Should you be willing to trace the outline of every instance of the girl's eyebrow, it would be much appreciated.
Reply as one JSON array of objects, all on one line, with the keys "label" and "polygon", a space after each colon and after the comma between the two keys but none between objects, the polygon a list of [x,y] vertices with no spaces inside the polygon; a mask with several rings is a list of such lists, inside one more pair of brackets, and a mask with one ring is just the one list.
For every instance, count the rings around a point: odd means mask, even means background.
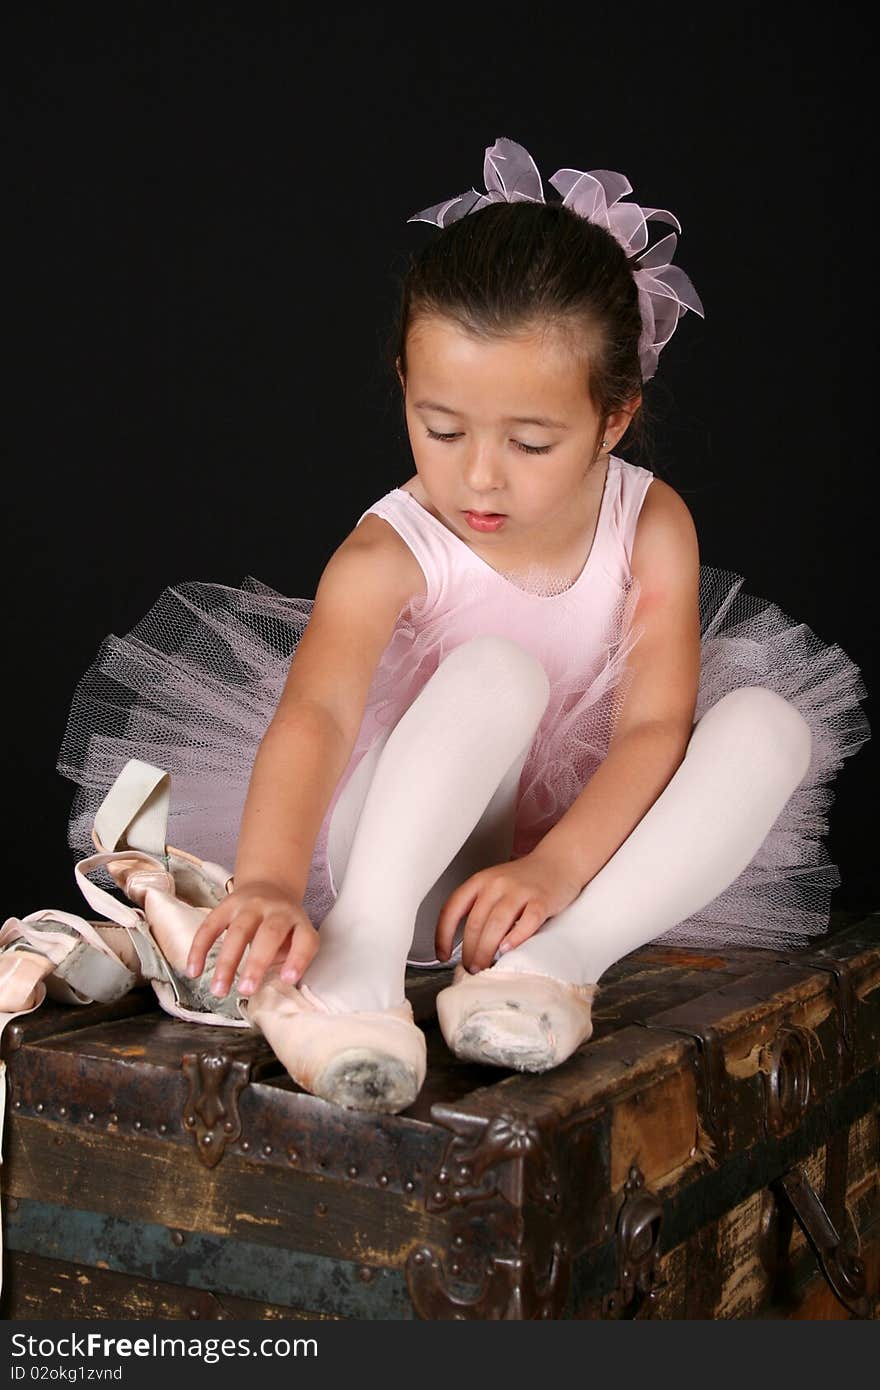
[{"label": "girl's eyebrow", "polygon": [[[508,417],[505,423],[515,423],[530,424],[549,428],[568,429],[571,427],[566,423],[546,417]],[[430,409],[453,415],[459,415],[457,411],[436,402],[425,400],[421,400],[414,403],[414,407],[418,409]]]}]

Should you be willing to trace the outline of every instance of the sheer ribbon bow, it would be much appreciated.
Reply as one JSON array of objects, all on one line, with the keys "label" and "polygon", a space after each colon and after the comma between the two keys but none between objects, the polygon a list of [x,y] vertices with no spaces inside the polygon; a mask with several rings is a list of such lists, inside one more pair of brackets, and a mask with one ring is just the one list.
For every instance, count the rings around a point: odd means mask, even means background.
[{"label": "sheer ribbon bow", "polygon": [[[671,338],[680,318],[689,308],[705,319],[704,308],[687,274],[672,262],[681,225],[672,212],[619,201],[633,190],[624,174],[605,170],[585,172],[565,168],[557,171],[548,182],[562,195],[562,203],[581,216],[606,228],[628,252],[638,290],[642,329],[638,348],[643,382],[655,375],[660,352]],[[541,177],[535,162],[522,145],[501,137],[485,151],[484,170],[485,194],[472,189],[411,216],[407,221],[424,221],[442,228],[490,203],[504,201],[545,201]],[[663,222],[676,228],[647,250],[649,221]]]}]

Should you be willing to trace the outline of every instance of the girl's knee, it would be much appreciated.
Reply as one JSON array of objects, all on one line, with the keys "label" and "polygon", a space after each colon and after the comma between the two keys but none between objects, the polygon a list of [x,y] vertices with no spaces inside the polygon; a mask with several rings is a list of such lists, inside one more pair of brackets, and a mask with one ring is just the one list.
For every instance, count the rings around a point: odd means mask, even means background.
[{"label": "girl's knee", "polygon": [[806,774],[812,755],[813,737],[809,724],[793,704],[771,689],[759,686],[739,688],[729,692],[712,707],[716,717],[731,721],[741,733],[745,752],[762,759],[783,760],[801,778]]},{"label": "girl's knee", "polygon": [[509,638],[492,634],[486,634],[469,639],[456,647],[441,661],[438,671],[443,670],[450,676],[466,680],[483,692],[492,691],[534,704],[542,710],[546,707],[550,692],[550,682],[542,663],[521,644]]}]

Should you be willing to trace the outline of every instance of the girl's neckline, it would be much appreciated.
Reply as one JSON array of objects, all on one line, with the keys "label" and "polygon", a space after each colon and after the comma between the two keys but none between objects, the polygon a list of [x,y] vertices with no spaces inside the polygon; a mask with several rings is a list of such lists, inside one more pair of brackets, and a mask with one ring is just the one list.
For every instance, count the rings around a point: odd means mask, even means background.
[{"label": "girl's neckline", "polygon": [[428,520],[453,542],[461,546],[474,561],[488,570],[502,583],[511,587],[526,598],[549,602],[569,596],[582,582],[590,569],[612,493],[609,483],[613,467],[618,469],[621,461],[615,456],[609,455],[598,516],[590,548],[581,570],[571,584],[561,591],[551,594],[540,594],[521,587],[469,547],[459,536],[423,506],[411,492],[401,487],[394,489],[393,493],[402,495],[410,500]]}]

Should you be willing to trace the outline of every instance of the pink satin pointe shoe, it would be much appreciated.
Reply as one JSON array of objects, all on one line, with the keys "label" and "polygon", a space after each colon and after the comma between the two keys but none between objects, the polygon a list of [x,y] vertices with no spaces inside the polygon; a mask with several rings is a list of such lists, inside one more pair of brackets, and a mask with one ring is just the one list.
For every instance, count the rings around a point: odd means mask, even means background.
[{"label": "pink satin pointe shoe", "polygon": [[[10,1018],[38,1007],[46,995],[81,1003],[118,997],[136,984],[150,983],[162,1008],[177,1019],[260,1030],[296,1082],[313,1094],[345,1107],[376,1112],[395,1112],[410,1106],[425,1080],[426,1038],[415,1024],[410,1003],[380,1012],[333,1013],[305,984],[298,988],[281,980],[278,966],[271,968],[252,997],[240,996],[235,986],[224,999],[212,995],[209,987],[222,937],[212,947],[200,978],[192,980],[184,972],[192,940],[205,916],[231,891],[232,876],[222,867],[165,844],[171,777],[162,769],[133,758],[124,767],[96,813],[92,837],[98,852],[77,864],[74,875],[85,898],[107,921],[95,924],[62,912],[48,911],[7,921],[0,932],[0,1032]],[[87,877],[103,865],[130,902],[122,903]]]},{"label": "pink satin pointe shoe", "polygon": [[222,937],[212,947],[199,980],[191,980],[184,973],[192,939],[205,916],[231,889],[233,878],[224,868],[165,844],[171,778],[160,768],[132,759],[120,774],[97,813],[92,838],[109,873],[132,901],[143,907],[133,935],[143,966],[164,1008],[178,1017],[258,1028],[293,1079],[312,1094],[347,1108],[392,1113],[411,1105],[425,1079],[426,1039],[414,1022],[410,1003],[387,1011],[338,1014],[330,1010],[304,983],[300,988],[281,980],[279,966],[271,967],[252,996],[240,996],[234,986],[225,999],[211,995],[209,987]]},{"label": "pink satin pointe shoe", "polygon": [[127,933],[120,927],[89,922],[75,915],[59,910],[43,910],[20,919],[10,916],[0,928],[0,1035],[10,1019],[37,1009],[47,996],[64,1003],[82,1005],[94,1002],[114,1002],[135,986],[144,983],[137,955]]},{"label": "pink satin pointe shoe", "polygon": [[344,1013],[333,1012],[304,983],[296,987],[281,980],[278,966],[270,967],[254,994],[241,1002],[242,1009],[263,1034],[293,1079],[308,1092],[345,1108],[378,1113],[395,1113],[413,1104],[426,1075],[426,1044],[423,1032],[415,1025],[410,1003],[380,1011],[356,1011]]},{"label": "pink satin pointe shoe", "polygon": [[[162,769],[133,758],[125,765],[96,813],[91,837],[99,853],[77,865],[77,876],[83,893],[91,903],[128,928],[146,978],[150,981],[162,1007],[174,1017],[229,1026],[250,1027],[239,1008],[240,997],[234,987],[221,999],[210,993],[210,983],[223,938],[213,944],[200,977],[191,980],[185,969],[192,940],[203,920],[231,889],[232,875],[223,867],[165,843],[170,797],[170,775]],[[85,873],[103,863],[110,875],[139,911],[125,910],[108,894],[86,880]]]},{"label": "pink satin pointe shoe", "polygon": [[488,969],[471,975],[460,965],[455,968],[452,984],[438,993],[436,1001],[438,1018],[444,1039],[455,1054],[463,1059],[537,1073],[553,1068],[568,1058],[592,1033],[591,1007],[599,986],[592,984],[577,986],[544,975]]},{"label": "pink satin pointe shoe", "polygon": [[[199,925],[227,891],[232,878],[224,868],[164,844],[171,780],[165,771],[135,759],[128,761],[97,811],[92,838],[99,852],[80,861],[74,870],[77,883],[88,903],[106,920],[94,923],[54,908],[7,920],[0,931],[0,1032],[11,1017],[36,1009],[47,995],[69,1003],[109,1002],[136,985],[150,983],[162,1008],[176,1018],[243,1028],[252,1026],[239,1010],[237,992],[218,1000],[208,989],[220,943],[214,944],[201,977],[193,981],[184,973],[190,945]],[[125,904],[90,880],[89,875],[102,865],[131,901]]]}]

